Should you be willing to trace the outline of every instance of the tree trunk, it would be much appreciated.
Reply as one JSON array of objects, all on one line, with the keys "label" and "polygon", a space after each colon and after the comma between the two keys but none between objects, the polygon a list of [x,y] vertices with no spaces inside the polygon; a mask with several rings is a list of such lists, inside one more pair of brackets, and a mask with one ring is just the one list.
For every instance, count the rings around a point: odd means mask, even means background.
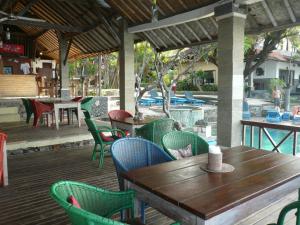
[{"label": "tree trunk", "polygon": [[284,110],[286,111],[290,111],[290,96],[291,88],[289,85],[286,89],[285,87],[284,103]]}]

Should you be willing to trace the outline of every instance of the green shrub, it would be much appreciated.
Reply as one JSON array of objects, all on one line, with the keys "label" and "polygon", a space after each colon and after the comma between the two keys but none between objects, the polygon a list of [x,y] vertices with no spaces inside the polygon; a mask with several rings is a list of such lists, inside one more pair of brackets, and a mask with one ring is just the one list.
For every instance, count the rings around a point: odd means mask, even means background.
[{"label": "green shrub", "polygon": [[194,86],[192,82],[189,81],[191,80],[185,79],[183,80],[181,80],[177,82],[176,86],[176,90],[181,91],[199,91],[199,90],[195,85]]},{"label": "green shrub", "polygon": [[217,91],[218,89],[217,85],[215,84],[205,84],[202,86],[202,90],[205,91]]}]

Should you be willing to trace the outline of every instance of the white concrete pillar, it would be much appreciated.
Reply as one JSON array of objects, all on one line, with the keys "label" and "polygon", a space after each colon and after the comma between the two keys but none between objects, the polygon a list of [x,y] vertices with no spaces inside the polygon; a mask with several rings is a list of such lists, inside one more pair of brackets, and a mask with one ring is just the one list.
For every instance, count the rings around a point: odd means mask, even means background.
[{"label": "white concrete pillar", "polygon": [[120,23],[120,32],[121,46],[119,54],[120,73],[119,75],[120,103],[120,109],[128,111],[134,114],[135,104],[134,94],[135,92],[135,86],[134,63],[134,39],[133,34],[128,33],[127,28],[127,23],[124,19]]},{"label": "white concrete pillar", "polygon": [[62,99],[66,99],[70,98],[70,88],[69,73],[67,57],[68,53],[68,48],[69,42],[67,39],[66,40],[62,34],[58,34],[59,50],[59,65],[60,85],[60,96]]},{"label": "white concrete pillar", "polygon": [[243,71],[244,65],[243,61],[244,57],[244,35],[246,15],[237,11],[233,5],[231,3],[221,6],[215,9],[216,18],[218,23],[218,63],[219,67],[218,86],[218,107],[217,130],[217,139],[218,145],[230,147],[241,145],[242,137],[242,128],[240,120],[242,119],[242,108],[244,84]]}]

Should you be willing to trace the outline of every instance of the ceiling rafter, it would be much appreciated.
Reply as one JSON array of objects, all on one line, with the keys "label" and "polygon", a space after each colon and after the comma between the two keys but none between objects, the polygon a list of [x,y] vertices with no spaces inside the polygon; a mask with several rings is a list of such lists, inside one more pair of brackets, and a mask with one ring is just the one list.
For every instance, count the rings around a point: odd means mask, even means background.
[{"label": "ceiling rafter", "polygon": [[175,29],[181,36],[188,44],[191,44],[191,42],[181,30],[181,28],[180,30],[177,26],[173,26]]},{"label": "ceiling rafter", "polygon": [[154,41],[150,35],[146,32],[142,32],[153,46],[156,46],[154,47],[158,49],[161,47],[155,42],[157,41]]},{"label": "ceiling rafter", "polygon": [[278,25],[268,5],[266,1],[264,0],[261,1],[261,2],[264,9],[273,25],[273,26],[277,27],[275,26],[279,26]]},{"label": "ceiling rafter", "polygon": [[210,41],[212,38],[211,36],[202,24],[199,20],[197,21],[196,22],[198,26],[199,26],[202,31]]},{"label": "ceiling rafter", "polygon": [[184,27],[190,31],[190,34],[191,32],[193,36],[200,42],[201,42],[201,40],[199,36],[199,34],[198,36],[195,32],[188,24],[184,23],[184,25],[183,23]]},{"label": "ceiling rafter", "polygon": [[168,47],[166,43],[161,39],[159,35],[157,35],[152,29],[150,32],[163,46],[167,48]]},{"label": "ceiling rafter", "polygon": [[213,18],[215,17],[210,16],[212,17],[208,17],[216,29],[218,29],[218,25],[215,19]]},{"label": "ceiling rafter", "polygon": [[19,16],[23,16],[30,10],[32,6],[38,2],[40,0],[30,0],[26,6],[16,15]]},{"label": "ceiling rafter", "polygon": [[174,39],[182,45],[184,45],[183,41],[174,34],[170,29],[170,28],[167,27],[165,28],[166,30],[169,34],[169,35],[173,37],[173,39]]},{"label": "ceiling rafter", "polygon": [[[177,44],[172,38],[169,37],[171,36],[167,35],[163,29],[159,29],[156,31],[160,31],[161,34],[174,45],[178,45]],[[157,37],[159,37],[158,35]]]},{"label": "ceiling rafter", "polygon": [[289,14],[291,20],[294,24],[296,22],[296,18],[294,13],[288,0],[284,0],[284,3],[287,10]]},{"label": "ceiling rafter", "polygon": [[185,10],[189,10],[188,9],[187,5],[182,1],[184,0],[179,0],[179,3],[183,6]]}]

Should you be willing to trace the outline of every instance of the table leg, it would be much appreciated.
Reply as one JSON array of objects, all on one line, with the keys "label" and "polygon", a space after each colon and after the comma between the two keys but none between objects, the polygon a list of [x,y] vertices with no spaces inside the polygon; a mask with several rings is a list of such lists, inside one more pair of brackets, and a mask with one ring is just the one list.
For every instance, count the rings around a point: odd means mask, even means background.
[{"label": "table leg", "polygon": [[68,125],[70,125],[70,108],[67,108],[67,113]]},{"label": "table leg", "polygon": [[82,104],[78,103],[77,108],[78,122],[78,127],[81,127],[81,116],[80,118],[81,113],[80,115],[81,109],[81,105]]},{"label": "table leg", "polygon": [[56,106],[54,106],[55,118],[56,129],[59,130],[59,108]]},{"label": "table leg", "polygon": [[3,186],[7,186],[8,184],[8,173],[7,158],[7,152],[6,145],[6,141],[4,141],[3,158],[3,171],[4,169],[3,174]]}]

